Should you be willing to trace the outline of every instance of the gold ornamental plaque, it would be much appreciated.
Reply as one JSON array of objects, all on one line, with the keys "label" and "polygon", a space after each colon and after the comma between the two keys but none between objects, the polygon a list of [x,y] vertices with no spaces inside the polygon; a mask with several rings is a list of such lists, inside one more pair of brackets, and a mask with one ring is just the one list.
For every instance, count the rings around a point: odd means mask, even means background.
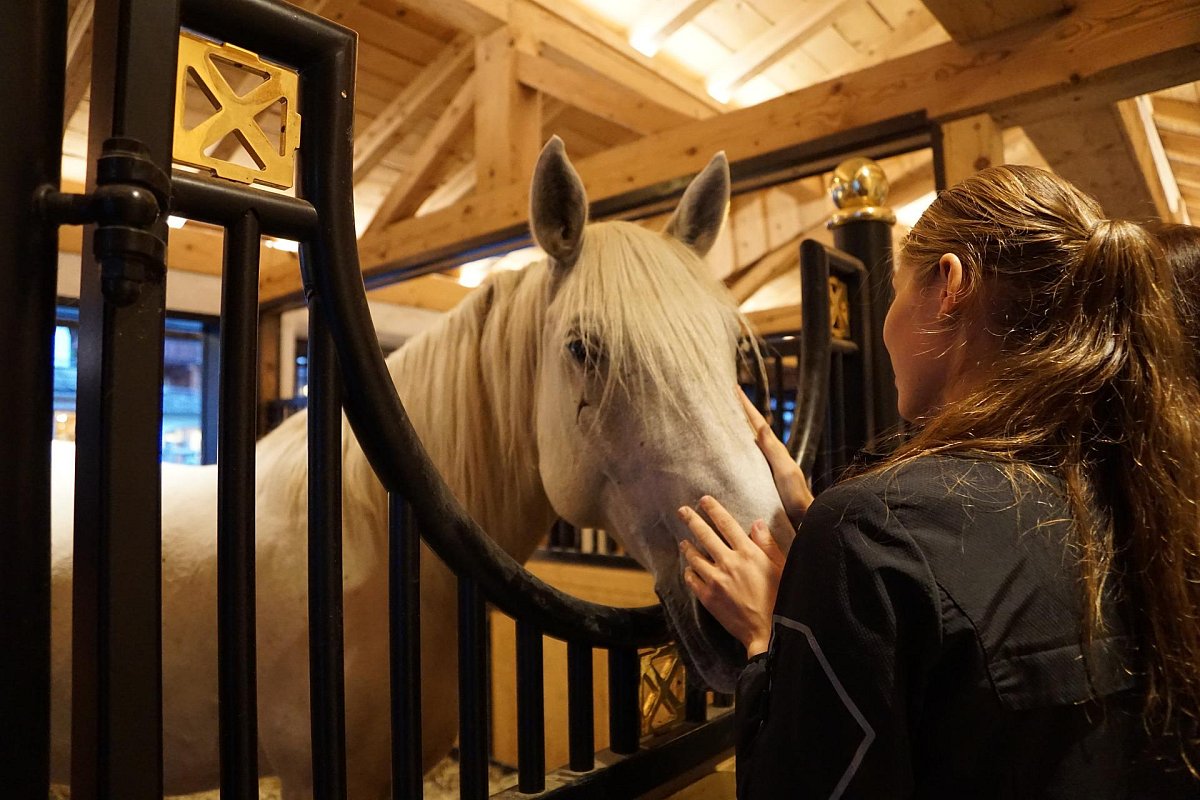
[{"label": "gold ornamental plaque", "polygon": [[[260,59],[256,54],[230,44],[218,44],[185,32],[180,34],[177,73],[175,131],[173,157],[176,162],[206,170],[222,178],[248,184],[257,183],[287,189],[294,183],[295,155],[300,136],[300,116],[297,110],[298,74]],[[235,150],[247,153],[254,166],[232,160]],[[197,109],[197,89],[208,105]]]}]

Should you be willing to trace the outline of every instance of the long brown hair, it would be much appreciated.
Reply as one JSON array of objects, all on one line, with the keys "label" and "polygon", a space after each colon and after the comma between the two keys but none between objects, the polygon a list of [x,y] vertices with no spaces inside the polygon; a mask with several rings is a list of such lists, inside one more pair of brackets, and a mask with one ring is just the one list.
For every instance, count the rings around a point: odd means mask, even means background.
[{"label": "long brown hair", "polygon": [[1135,668],[1142,674],[1146,693],[1145,718],[1158,731],[1177,737],[1186,761],[1195,750],[1200,715],[1200,397],[1188,341],[1178,315],[1172,277],[1152,236],[1134,223],[1105,219],[1097,203],[1049,172],[1027,167],[1004,166],[988,169],[941,193],[909,234],[901,256],[920,280],[928,280],[943,253],[955,253],[962,262],[967,295],[962,317],[982,324],[1000,343],[997,361],[972,391],[940,408],[889,460],[892,465],[929,452],[987,454],[1020,469],[1042,468],[1062,477],[1073,521],[1084,595],[1084,629],[1088,638],[1104,630],[1111,597],[1120,598],[1133,612],[1138,645]]}]

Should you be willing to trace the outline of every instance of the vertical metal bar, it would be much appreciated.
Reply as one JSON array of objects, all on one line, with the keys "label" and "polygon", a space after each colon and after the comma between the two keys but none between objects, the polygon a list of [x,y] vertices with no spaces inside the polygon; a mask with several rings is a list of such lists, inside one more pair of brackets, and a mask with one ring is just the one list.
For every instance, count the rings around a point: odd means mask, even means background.
[{"label": "vertical metal bar", "polygon": [[334,346],[317,295],[309,300],[309,376],[308,433],[309,551],[308,556],[311,724],[314,797],[320,800],[342,800],[346,797],[341,530],[341,410]]},{"label": "vertical metal bar", "polygon": [[567,642],[569,767],[575,772],[585,772],[594,769],[594,725],[592,649],[587,644]]},{"label": "vertical metal bar", "polygon": [[486,609],[483,596],[472,580],[460,577],[458,584],[459,649],[458,655],[459,673],[459,689],[460,797],[464,800],[484,800],[488,795],[488,694]]},{"label": "vertical metal bar", "polygon": [[620,754],[632,754],[638,750],[640,741],[640,712],[638,695],[640,686],[640,659],[636,648],[613,648],[608,651],[609,687],[609,718],[610,750]]},{"label": "vertical metal bar", "polygon": [[545,764],[543,654],[543,640],[541,631],[527,622],[516,620],[516,662],[517,682],[519,791],[526,793],[542,792],[545,787]]},{"label": "vertical metal bar", "polygon": [[773,371],[772,404],[773,408],[772,423],[776,437],[783,441],[787,433],[787,427],[783,417],[785,397],[783,389],[784,381],[784,359],[781,352],[776,352],[773,357]]},{"label": "vertical metal bar", "polygon": [[690,668],[685,674],[685,721],[699,723],[705,722],[707,718],[707,692],[704,686],[694,678]]},{"label": "vertical metal bar", "polygon": [[832,228],[835,246],[859,259],[867,269],[863,289],[869,299],[870,307],[869,333],[871,362],[868,366],[872,388],[873,417],[877,431],[895,430],[900,424],[895,385],[890,360],[882,340],[883,325],[892,297],[892,238],[891,223],[881,219],[851,219]]},{"label": "vertical metal bar", "polygon": [[32,199],[38,186],[59,184],[67,8],[65,0],[31,0],[6,7],[0,31],[0,106],[9,111],[0,117],[0,343],[0,442],[0,507],[5,508],[5,532],[0,538],[0,714],[4,751],[0,759],[0,786],[14,797],[45,798],[49,793],[50,597],[51,417],[53,396],[52,345],[54,335],[58,228],[35,215]]},{"label": "vertical metal bar", "polygon": [[389,493],[389,640],[390,648],[392,800],[413,800],[422,796],[421,678],[420,655],[420,540],[411,509],[401,497]]},{"label": "vertical metal bar", "polygon": [[[127,305],[113,305],[103,295],[99,265],[93,250],[94,229],[89,225],[84,231],[80,313],[77,410],[76,495],[73,572],[72,798],[84,800],[100,797],[136,800],[162,797],[161,620],[161,434],[165,279],[157,270],[147,268],[137,296]],[[149,161],[164,175],[169,174],[173,129],[178,3],[171,0],[99,0],[95,3],[89,153],[95,160],[107,139],[118,137],[139,142]],[[153,225],[153,236],[166,242],[165,208]],[[96,188],[97,167],[94,159],[88,169],[87,189]]]},{"label": "vertical metal bar", "polygon": [[258,276],[260,231],[258,218],[251,212],[230,227],[225,234],[220,338],[221,342],[218,467],[218,516],[217,549],[219,701],[221,788],[223,798],[254,799],[258,795],[255,606],[255,452]]}]

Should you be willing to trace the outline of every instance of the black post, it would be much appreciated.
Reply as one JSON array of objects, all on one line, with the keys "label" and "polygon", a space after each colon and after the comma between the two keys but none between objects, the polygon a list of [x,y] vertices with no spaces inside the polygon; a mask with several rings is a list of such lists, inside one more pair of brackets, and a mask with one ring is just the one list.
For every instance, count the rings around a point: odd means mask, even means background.
[{"label": "black post", "polygon": [[516,620],[516,666],[518,721],[518,763],[520,792],[535,793],[543,791],[545,784],[545,736],[543,661],[543,641],[541,631],[531,624]]},{"label": "black post", "polygon": [[631,754],[638,751],[641,725],[639,701],[640,679],[640,658],[636,648],[611,648],[609,652],[609,715],[610,749],[618,754]]},{"label": "black post", "polygon": [[132,227],[88,226],[84,233],[80,312],[74,556],[72,727],[72,798],[160,799],[162,790],[161,629],[161,432],[165,274],[161,249],[167,238],[165,190],[170,170],[179,10],[172,0],[97,0],[95,6],[89,156],[113,155],[103,170],[94,159],[89,166],[88,192],[104,185],[134,184],[156,197],[158,207]]},{"label": "black post", "polygon": [[0,504],[5,510],[5,534],[0,537],[0,714],[4,730],[0,732],[0,786],[14,797],[46,798],[49,790],[50,601],[50,438],[52,419],[52,346],[55,318],[57,227],[34,214],[33,194],[42,185],[59,185],[67,5],[65,0],[30,0],[6,7],[0,33],[0,105],[8,112],[0,116],[0,341],[5,342],[0,354]]},{"label": "black post", "polygon": [[313,795],[320,800],[346,800],[342,586],[341,481],[341,415],[339,379],[334,348],[318,297],[310,298],[309,331],[309,376],[308,435],[309,547],[308,558],[310,677]]},{"label": "black post", "polygon": [[392,800],[409,800],[422,797],[422,771],[420,632],[420,540],[411,509],[399,495],[389,493],[389,628],[390,650]]},{"label": "black post", "polygon": [[574,642],[567,642],[569,766],[575,772],[585,772],[594,769],[594,725],[592,648],[585,644]]},{"label": "black post", "polygon": [[900,423],[894,378],[889,357],[882,340],[883,325],[892,297],[892,227],[895,222],[895,214],[884,205],[888,190],[886,177],[876,163],[864,158],[854,158],[843,162],[834,172],[832,192],[840,210],[830,221],[835,246],[862,261],[867,270],[868,295],[870,300],[871,376],[874,403],[875,441],[880,434],[898,430]]},{"label": "black post", "polygon": [[458,607],[459,629],[458,643],[459,688],[460,796],[463,800],[484,800],[488,795],[488,712],[487,631],[486,608],[483,596],[478,587],[470,578],[459,577],[458,582]]},{"label": "black post", "polygon": [[254,212],[248,212],[226,231],[222,293],[218,471],[218,526],[217,545],[219,695],[221,792],[228,798],[256,798],[258,792],[255,609],[255,431],[257,400],[257,304],[259,265],[259,222]]}]

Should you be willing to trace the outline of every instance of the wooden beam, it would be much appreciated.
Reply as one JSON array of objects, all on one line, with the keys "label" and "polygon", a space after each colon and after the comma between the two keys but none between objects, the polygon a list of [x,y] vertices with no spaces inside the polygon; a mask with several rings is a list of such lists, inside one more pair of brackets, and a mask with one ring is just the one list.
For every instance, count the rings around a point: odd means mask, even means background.
[{"label": "wooden beam", "polygon": [[464,35],[455,38],[421,73],[418,77],[400,92],[355,140],[354,167],[354,180],[357,184],[383,159],[400,138],[406,126],[428,113],[436,100],[446,95],[449,87],[465,79],[470,70],[474,52],[473,40]]},{"label": "wooden beam", "polygon": [[404,0],[403,5],[472,35],[479,36],[486,35],[508,23],[509,13],[509,0]]},{"label": "wooden beam", "polygon": [[667,63],[646,57],[631,47],[624,37],[599,23],[579,5],[558,0],[513,0],[510,16],[512,26],[537,47],[540,54],[553,54],[559,62],[570,63],[604,76],[634,91],[693,119],[704,119],[724,110],[726,106],[709,96],[701,81],[684,74]]},{"label": "wooden beam", "polygon": [[752,330],[760,337],[776,334],[798,332],[802,327],[801,305],[797,304],[747,312],[745,316]]},{"label": "wooden beam", "polygon": [[63,123],[64,131],[81,103],[90,83],[91,77],[92,45],[92,25],[94,13],[94,0],[80,0],[69,21],[66,48],[66,68]]},{"label": "wooden beam", "polygon": [[610,121],[643,135],[668,129],[694,119],[659,103],[652,98],[638,93],[599,74],[566,67],[545,57],[518,52],[516,58],[518,79],[521,83],[546,95],[555,98],[596,116]]},{"label": "wooden beam", "polygon": [[[1073,112],[1054,119],[1024,126],[1028,136],[1056,173],[1097,199],[1108,216],[1139,220],[1159,215],[1151,183],[1158,183],[1151,164],[1144,164],[1136,157],[1126,124],[1116,106],[1108,106],[1100,109]],[[1144,167],[1150,167],[1151,173],[1144,172]]]},{"label": "wooden beam", "polygon": [[1004,139],[1001,131],[990,114],[985,113],[946,122],[940,126],[940,144],[935,146],[936,158],[946,187],[952,186],[973,174],[988,167],[1005,163]]},{"label": "wooden beam", "polygon": [[454,307],[473,290],[460,284],[452,278],[438,274],[430,274],[370,290],[367,295],[369,300],[438,311],[447,311]]},{"label": "wooden beam", "polygon": [[1035,20],[1066,14],[1070,9],[1069,0],[960,0],[923,0],[925,4],[955,41],[963,43],[975,41]]},{"label": "wooden beam", "polygon": [[1115,105],[1131,157],[1142,175],[1150,194],[1158,217],[1168,222],[1183,222],[1186,215],[1185,205],[1175,178],[1174,171],[1158,133],[1149,96],[1143,95],[1120,101]]},{"label": "wooden beam", "polygon": [[[1082,0],[1071,14],[1040,27],[1007,32],[967,46],[949,42],[753,106],[674,128],[592,156],[575,164],[593,201],[657,185],[700,171],[716,148],[724,148],[732,162],[778,152],[797,144],[919,111],[940,122],[989,111],[1004,128],[1075,109],[1083,109],[1200,78],[1200,7],[1161,0]],[[527,224],[527,186],[525,180],[472,197],[440,212],[405,222],[360,240],[360,253],[364,268],[420,262],[455,251],[465,241],[481,241]],[[275,297],[298,292],[300,283],[284,279],[274,284]]]},{"label": "wooden beam", "polygon": [[436,187],[428,184],[439,162],[452,149],[471,123],[475,97],[475,76],[474,72],[462,85],[450,103],[440,116],[416,152],[403,179],[394,185],[381,203],[367,229],[368,232],[375,231],[400,218],[412,214],[420,204]]},{"label": "wooden beam", "polygon": [[1195,164],[1200,164],[1200,137],[1194,137],[1189,135],[1176,133],[1160,129],[1160,138],[1169,156],[1173,162],[1181,162]]},{"label": "wooden beam", "polygon": [[630,42],[633,47],[647,57],[654,57],[664,42],[684,25],[713,3],[716,0],[659,0],[636,23],[630,33]]},{"label": "wooden beam", "polygon": [[708,75],[707,86],[709,93],[726,103],[733,93],[748,81],[764,71],[826,28],[852,4],[853,0],[826,0],[815,7],[805,3],[792,10],[790,14],[776,22],[735,52]]},{"label": "wooden beam", "polygon": [[477,40],[475,51],[476,70],[475,75],[475,158],[477,170],[476,189],[486,191],[531,176],[542,144],[541,133],[540,94],[518,80],[516,34],[511,28],[505,27]]}]

